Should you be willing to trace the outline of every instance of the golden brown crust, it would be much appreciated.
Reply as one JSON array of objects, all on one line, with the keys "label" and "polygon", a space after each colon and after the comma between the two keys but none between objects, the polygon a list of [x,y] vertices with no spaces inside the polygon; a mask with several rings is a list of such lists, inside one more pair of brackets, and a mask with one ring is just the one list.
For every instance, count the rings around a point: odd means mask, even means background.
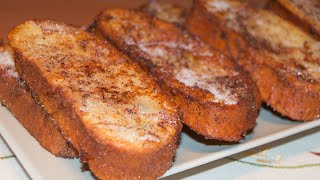
[{"label": "golden brown crust", "polygon": [[[25,79],[46,109],[58,123],[65,135],[79,152],[81,160],[88,163],[90,168],[98,178],[107,179],[149,178],[154,179],[162,175],[172,164],[172,160],[174,155],[181,126],[175,108],[153,81],[137,66],[131,62],[128,58],[117,51],[110,44],[98,40],[85,31],[52,21],[29,21],[15,28],[8,36],[9,42],[18,56],[16,63],[17,69],[22,78]],[[153,141],[149,136],[143,135],[143,139],[131,142],[123,138],[122,142],[117,139],[123,132],[106,129],[111,125],[106,122],[105,126],[98,127],[104,122],[95,125],[90,123],[98,120],[93,117],[87,120],[85,112],[94,115],[99,115],[99,111],[111,107],[98,105],[98,111],[93,112],[78,108],[84,104],[84,100],[97,103],[93,98],[98,92],[82,93],[90,90],[86,89],[96,85],[111,92],[112,97],[102,98],[104,102],[113,102],[109,105],[116,108],[119,104],[119,111],[123,103],[115,101],[117,97],[123,96],[130,102],[130,96],[116,93],[117,87],[122,89],[119,93],[123,92],[125,88],[136,88],[136,91],[126,94],[135,96],[139,96],[140,86],[129,83],[142,76],[145,82],[141,82],[141,86],[145,85],[145,90],[153,90],[153,95],[144,94],[148,97],[153,97],[162,103],[161,113],[155,122],[159,122],[162,130],[157,132],[161,139]],[[132,76],[119,76],[122,80],[113,79],[104,76],[117,72],[121,72],[125,74],[131,72]],[[83,80],[77,87],[71,86],[73,90],[69,91],[67,86],[71,83],[79,80]],[[87,68],[60,67],[67,65],[70,61],[74,67],[75,65],[87,66]],[[55,72],[55,70],[63,70],[63,75],[68,74],[69,80]],[[139,121],[143,124],[145,114],[141,113]],[[103,118],[110,118],[114,114],[106,113]],[[129,108],[127,113],[135,117],[133,112]],[[108,81],[112,83],[113,90],[107,85]],[[118,123],[121,118],[115,118],[113,122]],[[96,73],[100,74],[99,78],[95,78]],[[74,93],[79,93],[82,98],[78,99],[78,95]],[[55,84],[58,79],[62,83]],[[78,87],[85,88],[77,91]],[[126,126],[121,129],[125,132]],[[123,72],[122,67],[127,67]],[[93,68],[91,62],[95,62]],[[105,96],[109,95],[106,91]],[[146,109],[150,111],[155,109]],[[135,123],[133,119],[131,123]]]},{"label": "golden brown crust", "polygon": [[127,53],[156,79],[161,86],[171,97],[183,111],[183,122],[198,133],[208,138],[230,141],[238,141],[244,136],[246,132],[254,127],[258,109],[260,105],[260,96],[256,87],[249,76],[245,73],[232,62],[221,54],[215,51],[188,33],[171,24],[151,17],[143,13],[139,12],[123,10],[111,10],[101,13],[97,18],[95,32],[98,36],[106,38],[110,40],[120,49]]},{"label": "golden brown crust", "polygon": [[[303,76],[304,75],[298,76],[294,73],[290,73],[290,69],[283,68],[283,64],[275,62],[270,62],[275,57],[270,57],[270,53],[251,49],[253,51],[249,51],[248,56],[244,56],[245,59],[241,59],[239,62],[247,68],[250,71],[254,78],[260,90],[261,94],[264,99],[273,109],[277,111],[283,115],[291,118],[295,120],[308,121],[320,117],[320,102],[319,104],[320,96],[320,89],[319,82],[306,81]],[[252,59],[250,65],[248,64],[247,59]]]},{"label": "golden brown crust", "polygon": [[[251,23],[259,21],[250,21],[246,19],[240,19],[244,16],[249,16],[253,17],[258,15],[256,11],[239,2],[226,0],[227,3],[236,3],[236,9],[226,9],[225,14],[220,14],[213,11],[210,12],[204,5],[205,1],[197,0],[192,12],[188,18],[186,25],[189,30],[197,35],[203,40],[237,60],[245,69],[249,71],[257,84],[262,95],[262,99],[274,109],[283,115],[295,120],[299,120],[306,121],[315,119],[320,116],[320,108],[319,73],[316,67],[319,67],[319,58],[316,54],[317,50],[309,50],[307,46],[317,46],[313,39],[282,19],[263,10],[258,11],[263,15],[267,15],[264,20],[273,20],[286,27],[291,27],[290,32],[285,35],[285,31],[280,28],[279,34],[272,34],[272,32],[259,32],[255,31],[255,34],[250,34],[250,26],[261,28],[257,24]],[[229,12],[238,12],[236,24],[233,20],[228,21],[222,17],[231,17]],[[220,45],[217,41],[222,41],[229,47],[235,47],[233,51]],[[221,32],[225,36],[219,36],[214,32]],[[262,33],[275,35],[267,37]],[[297,33],[295,38],[290,38],[295,34],[291,32]],[[293,47],[286,47],[289,43]],[[286,36],[285,40],[280,37]],[[309,64],[313,64],[310,69]]]},{"label": "golden brown crust", "polygon": [[207,11],[205,6],[199,1],[195,1],[194,5],[190,13],[187,18],[185,25],[187,30],[197,35],[204,41],[209,44],[214,48],[227,55],[228,55],[235,60],[240,58],[242,56],[242,52],[246,47],[245,43],[242,39],[230,29],[225,27],[226,25],[217,17],[212,18],[213,15]]},{"label": "golden brown crust", "polygon": [[186,17],[189,11],[192,4],[192,2],[190,1],[186,1],[186,0],[182,3],[178,4],[174,4],[171,2],[165,2],[157,0],[152,0],[154,1],[149,1],[139,9],[143,10],[142,11],[147,13],[158,18],[168,22],[175,23],[182,25],[184,24]]},{"label": "golden brown crust", "polygon": [[[73,148],[66,140],[61,133],[57,128],[57,126],[51,118],[51,117],[36,101],[32,96],[26,85],[19,80],[18,77],[15,77],[15,70],[8,66],[2,65],[0,62],[0,99],[1,103],[7,107],[17,119],[27,130],[32,136],[36,138],[40,145],[54,155],[60,157],[73,158],[77,156],[77,152]],[[4,53],[4,51],[11,53],[9,47],[0,47],[0,54]],[[7,60],[13,62],[13,53],[12,56],[6,58],[12,58],[11,60]]]},{"label": "golden brown crust", "polygon": [[305,21],[294,15],[287,9],[283,6],[277,1],[275,1],[271,0],[273,1],[269,1],[264,8],[270,11],[287,20],[288,21],[292,22],[294,24],[305,32],[311,35],[312,35],[312,37],[318,40],[320,39],[320,33],[317,33],[313,27],[308,24],[309,23]]},{"label": "golden brown crust", "polygon": [[310,27],[316,31],[319,36],[320,34],[320,2],[317,0],[310,0],[306,1],[298,0],[277,0],[278,2],[295,16],[299,18],[303,22],[308,23]]}]

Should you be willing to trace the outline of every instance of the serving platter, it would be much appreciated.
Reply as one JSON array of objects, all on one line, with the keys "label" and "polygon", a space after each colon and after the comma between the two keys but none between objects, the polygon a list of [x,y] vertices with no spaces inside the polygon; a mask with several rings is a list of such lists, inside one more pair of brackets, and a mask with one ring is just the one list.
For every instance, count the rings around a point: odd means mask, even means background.
[{"label": "serving platter", "polygon": [[[237,153],[274,141],[284,138],[315,127],[320,126],[320,119],[310,122],[296,122],[283,118],[264,108],[261,108],[255,129],[239,143],[235,144],[224,143],[205,139],[189,130],[185,128],[181,135],[181,139],[179,147],[176,154],[175,160],[173,166],[162,176],[164,177],[208,163]],[[12,115],[5,107],[0,107],[0,132],[28,174],[33,179],[95,179],[89,171],[84,171],[82,166],[78,159],[71,159],[57,158],[42,148],[39,144],[23,127]]]},{"label": "serving platter", "polygon": [[[169,176],[207,163],[212,162],[237,153],[274,141],[320,126],[320,119],[310,122],[296,122],[283,118],[262,107],[254,131],[239,143],[235,144],[228,144],[215,141],[206,140],[186,129],[182,132],[180,144],[178,148],[173,166],[163,175],[164,178]],[[81,164],[78,159],[70,159],[58,158],[52,155],[42,148],[39,144],[23,127],[12,115],[6,108],[0,106],[0,132],[12,150],[31,179],[95,179],[89,171],[84,171]],[[21,23],[23,19],[27,18],[31,19],[35,17],[40,18],[50,18],[64,21],[68,23],[77,24],[86,24],[91,22],[95,14],[102,9],[115,7],[120,8],[129,8],[137,7],[146,2],[145,0],[133,1],[124,0],[114,1],[109,0],[101,1],[98,0],[90,1],[90,8],[85,1],[77,3],[68,1],[57,0],[50,2],[57,5],[47,5],[50,9],[45,9],[41,6],[36,6],[33,4],[39,4],[29,2],[20,6],[11,1],[12,7],[19,8],[10,10],[5,6],[7,10],[0,13],[1,14],[8,16],[8,12],[12,12],[9,18],[2,18],[1,28],[0,28],[3,38],[12,27],[12,26]],[[188,4],[184,1],[175,1],[173,2],[183,2],[183,4]],[[69,11],[71,6],[74,11]],[[59,7],[68,7],[62,9]],[[33,7],[33,11],[29,10]],[[33,1],[38,2],[38,0]]]}]

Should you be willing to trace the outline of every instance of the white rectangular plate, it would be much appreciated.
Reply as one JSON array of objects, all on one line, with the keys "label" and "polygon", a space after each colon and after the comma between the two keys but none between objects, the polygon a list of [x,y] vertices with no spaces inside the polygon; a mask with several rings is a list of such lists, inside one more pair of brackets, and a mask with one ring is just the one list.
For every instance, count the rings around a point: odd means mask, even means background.
[{"label": "white rectangular plate", "polygon": [[[289,121],[289,120],[280,118],[269,111],[262,108],[254,131],[249,135],[239,144],[227,145],[217,145],[217,142],[207,140],[191,133],[182,133],[180,146],[177,151],[175,161],[173,165],[166,173],[163,177],[183,171],[194,167],[226,157],[246,150],[255,147],[307,130],[320,125],[320,119],[306,123]],[[0,107],[0,132],[7,142],[25,169],[32,179],[93,179],[93,178],[90,172],[81,172],[81,165],[78,159],[69,160],[71,159],[56,158],[41,147],[37,142],[4,107]]]}]

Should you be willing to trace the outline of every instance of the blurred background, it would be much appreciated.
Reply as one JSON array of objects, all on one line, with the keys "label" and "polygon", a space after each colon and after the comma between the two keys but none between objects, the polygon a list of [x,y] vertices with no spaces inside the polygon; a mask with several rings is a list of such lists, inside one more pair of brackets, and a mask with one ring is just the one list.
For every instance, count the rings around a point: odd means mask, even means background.
[{"label": "blurred background", "polygon": [[[146,4],[149,0],[0,0],[0,37],[5,39],[7,34],[13,27],[22,23],[26,20],[35,19],[51,19],[60,21],[78,26],[82,26],[89,25],[93,20],[96,15],[100,12],[105,9],[116,8],[136,8]],[[190,7],[192,0],[157,0],[160,2],[170,2],[176,4],[180,6],[185,6]],[[245,1],[255,4],[261,5],[270,0],[240,0]]]},{"label": "blurred background", "polygon": [[134,8],[139,6],[147,2],[149,0],[53,0],[49,1],[43,0],[0,0],[0,38],[6,38],[6,34],[15,26],[20,24],[26,20],[31,19],[52,19],[62,21],[69,24],[73,24],[79,26],[90,24],[93,20],[96,15],[101,11],[108,8]]}]

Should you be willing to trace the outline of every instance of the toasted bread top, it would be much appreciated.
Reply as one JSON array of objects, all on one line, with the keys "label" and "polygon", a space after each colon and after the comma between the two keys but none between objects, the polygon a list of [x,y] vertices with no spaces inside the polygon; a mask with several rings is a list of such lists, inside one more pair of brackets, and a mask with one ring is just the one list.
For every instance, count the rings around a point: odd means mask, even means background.
[{"label": "toasted bread top", "polygon": [[28,21],[9,32],[9,43],[17,54],[22,57],[22,60],[35,65],[52,88],[62,93],[63,97],[73,104],[72,108],[77,117],[87,129],[88,135],[92,136],[101,144],[111,145],[129,150],[140,151],[145,151],[160,147],[168,143],[178,132],[181,126],[175,106],[170,101],[162,92],[155,82],[138,66],[134,64],[125,56],[108,43],[100,41],[90,34],[82,30],[60,23],[53,21]]},{"label": "toasted bread top", "polygon": [[152,66],[156,67],[172,82],[172,86],[182,91],[204,103],[218,103],[222,105],[233,105],[239,103],[241,97],[246,96],[246,87],[242,86],[235,86],[233,82],[237,80],[241,79],[241,74],[237,66],[225,56],[219,53],[189,33],[167,22],[152,17],[140,12],[120,10],[108,10],[99,15],[96,22],[99,29],[111,37],[114,42],[123,47],[129,48],[137,52],[143,57],[152,61]]},{"label": "toasted bread top", "polygon": [[157,0],[153,1],[148,1],[148,3],[141,8],[143,11],[155,16],[160,19],[170,22],[175,23],[182,24],[184,23],[187,9],[186,7],[182,7],[176,4],[161,2]]},{"label": "toasted bread top", "polygon": [[295,15],[299,17],[301,19],[309,24],[316,30],[319,35],[320,33],[320,1],[318,0],[278,0],[279,3]]},{"label": "toasted bread top", "polygon": [[[237,31],[252,37],[256,40],[260,42],[268,44],[271,48],[278,49],[284,47],[300,48],[303,47],[305,42],[311,42],[315,40],[291,23],[276,15],[268,11],[261,9],[255,9],[251,8],[248,4],[244,3],[234,0],[199,0],[207,9],[210,12],[217,17],[224,21],[227,26]],[[286,34],[285,38],[282,37]]]},{"label": "toasted bread top", "polygon": [[16,78],[18,78],[19,77],[14,64],[14,54],[12,50],[9,46],[0,44],[0,68],[5,70],[5,75],[10,76]]},{"label": "toasted bread top", "polygon": [[319,43],[309,35],[291,23],[267,10],[251,8],[248,4],[233,0],[199,0],[198,2],[202,4],[212,15],[219,19],[228,27],[239,33],[255,46],[259,46],[263,49],[267,49],[269,55],[271,55],[273,59],[286,66],[290,72],[309,80],[312,82],[319,82],[320,72],[320,57],[318,52],[319,48]]}]

